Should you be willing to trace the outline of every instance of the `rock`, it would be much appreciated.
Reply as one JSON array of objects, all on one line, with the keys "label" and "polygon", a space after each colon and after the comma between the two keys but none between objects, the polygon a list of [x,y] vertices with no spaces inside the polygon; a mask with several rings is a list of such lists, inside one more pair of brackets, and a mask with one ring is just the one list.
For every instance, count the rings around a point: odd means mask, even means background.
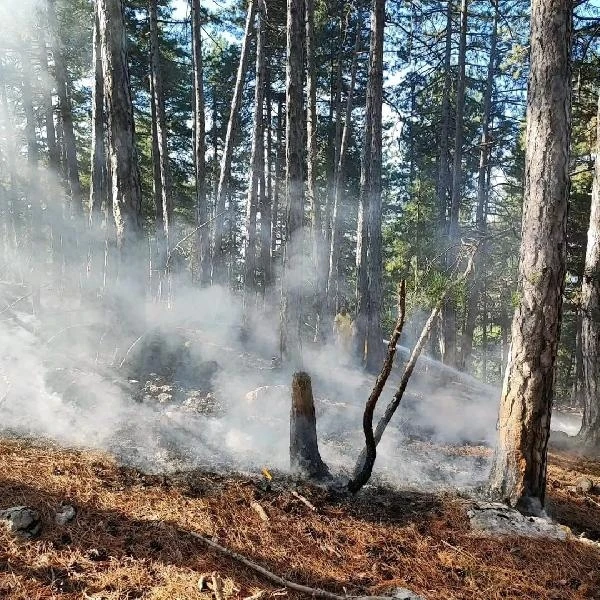
[{"label": "rock", "polygon": [[569,529],[554,522],[549,517],[541,517],[525,516],[516,510],[500,503],[486,502],[480,502],[475,504],[467,512],[472,530],[491,535],[519,535],[529,537],[537,537],[563,540],[567,538]]},{"label": "rock", "polygon": [[59,525],[63,526],[72,521],[76,515],[76,510],[73,506],[69,505],[62,505],[55,515],[55,522]]},{"label": "rock", "polygon": [[406,588],[395,588],[392,594],[392,598],[399,600],[426,600],[422,596],[418,595],[410,590]]},{"label": "rock", "polygon": [[594,482],[590,479],[586,477],[580,477],[575,484],[576,491],[583,493],[589,493],[593,490],[594,486]]},{"label": "rock", "polygon": [[0,511],[0,520],[4,521],[9,530],[14,533],[23,537],[30,538],[34,537],[41,531],[41,519],[39,514],[36,510],[23,506],[17,506]]}]

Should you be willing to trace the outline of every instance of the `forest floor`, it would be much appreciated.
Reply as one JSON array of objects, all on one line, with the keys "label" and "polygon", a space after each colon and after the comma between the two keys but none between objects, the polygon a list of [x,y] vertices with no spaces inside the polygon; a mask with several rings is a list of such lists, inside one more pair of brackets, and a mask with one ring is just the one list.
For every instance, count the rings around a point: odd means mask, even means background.
[{"label": "forest floor", "polygon": [[[573,485],[583,475],[600,482],[600,463],[561,452],[550,453],[549,504],[553,516],[575,534],[566,540],[481,536],[469,531],[468,499],[452,494],[422,493],[370,487],[354,498],[336,496],[318,487],[294,484],[288,478],[275,474],[270,484],[263,475],[246,476],[200,473],[149,475],[119,465],[111,456],[93,451],[68,450],[49,443],[0,440],[0,509],[23,504],[41,512],[43,526],[40,536],[30,540],[19,539],[0,527],[0,598],[9,600],[64,599],[124,600],[138,598],[160,600],[215,598],[211,589],[198,590],[202,574],[218,573],[223,583],[223,598],[300,598],[299,594],[276,588],[261,576],[206,547],[187,533],[192,531],[209,536],[276,573],[294,581],[344,594],[385,594],[398,587],[408,588],[430,600],[473,599],[561,599],[600,598],[600,547],[575,539],[582,531],[591,539],[600,539],[600,497],[576,492]],[[55,524],[55,512],[66,502],[78,510],[75,519],[67,525]],[[313,511],[294,491],[314,506]]]}]

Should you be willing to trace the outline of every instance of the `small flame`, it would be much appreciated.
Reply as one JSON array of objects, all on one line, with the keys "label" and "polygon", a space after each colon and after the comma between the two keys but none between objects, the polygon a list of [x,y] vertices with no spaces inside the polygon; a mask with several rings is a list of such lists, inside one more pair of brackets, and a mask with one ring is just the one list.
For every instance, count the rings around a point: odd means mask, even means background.
[{"label": "small flame", "polygon": [[265,467],[262,468],[262,473],[265,477],[267,479],[270,481],[272,481],[273,477],[269,470]]}]

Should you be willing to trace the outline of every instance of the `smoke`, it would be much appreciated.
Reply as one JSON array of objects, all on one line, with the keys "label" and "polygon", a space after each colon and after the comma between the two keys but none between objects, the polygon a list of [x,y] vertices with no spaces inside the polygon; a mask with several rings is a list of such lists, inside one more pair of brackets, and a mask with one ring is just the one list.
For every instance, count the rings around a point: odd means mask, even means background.
[{"label": "smoke", "polygon": [[[173,273],[171,306],[150,301],[122,274],[117,282],[105,229],[90,229],[85,218],[74,217],[66,207],[62,176],[28,160],[22,88],[26,72],[20,55],[24,42],[35,39],[34,30],[41,3],[35,0],[0,0],[0,47],[8,49],[0,68],[0,169],[0,207],[3,224],[0,234],[0,430],[5,435],[46,437],[68,446],[101,448],[116,454],[121,460],[155,472],[189,468],[256,470],[263,467],[288,470],[290,383],[293,372],[285,365],[274,369],[270,358],[278,353],[279,308],[275,303],[264,309],[219,286],[199,290],[185,270]],[[487,475],[488,464],[485,452],[470,448],[494,443],[499,391],[424,358],[410,383],[403,404],[380,442],[374,476],[397,485],[469,486],[480,483]],[[302,352],[303,367],[313,378],[322,456],[334,472],[350,471],[363,446],[362,411],[374,382],[332,343],[312,345],[309,323]],[[307,299],[314,298],[314,267],[303,241],[291,244],[287,284]],[[157,378],[139,366],[155,352],[166,357],[172,372]],[[406,351],[401,349],[395,370],[379,403],[376,422],[397,387]],[[33,69],[30,82],[37,106],[52,82],[38,69]],[[136,255],[153,257],[152,241],[141,240]],[[43,150],[44,132],[39,114],[35,126],[38,143]],[[141,277],[148,283],[151,269],[145,260]],[[36,207],[41,211],[39,230],[35,231]],[[277,291],[270,291],[266,298],[277,298]],[[161,393],[146,393],[154,386]]]}]

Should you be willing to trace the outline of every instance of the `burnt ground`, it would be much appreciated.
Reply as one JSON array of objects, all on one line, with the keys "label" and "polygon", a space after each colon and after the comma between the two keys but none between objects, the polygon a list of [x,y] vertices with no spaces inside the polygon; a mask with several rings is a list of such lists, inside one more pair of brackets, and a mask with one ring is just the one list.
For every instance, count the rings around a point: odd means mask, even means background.
[{"label": "burnt ground", "polygon": [[[241,476],[193,472],[165,475],[147,475],[137,470],[120,466],[111,456],[99,452],[68,450],[51,444],[8,439],[0,442],[0,508],[24,504],[40,510],[44,526],[38,539],[20,540],[0,527],[0,598],[31,600],[44,598],[114,600],[137,598],[167,600],[215,597],[210,590],[198,591],[198,582],[202,575],[216,573],[223,579],[223,597],[300,597],[296,594],[275,588],[257,574],[202,546],[186,532],[204,533],[288,579],[342,593],[383,593],[396,587],[407,587],[429,599],[565,599],[600,598],[600,549],[571,537],[565,541],[508,537],[491,538],[472,535],[466,513],[469,501],[456,495],[410,492],[378,487],[367,488],[355,498],[340,496],[317,487],[299,485],[276,472],[271,483],[261,474]],[[600,535],[600,496],[576,492],[575,483],[583,475],[600,482],[600,463],[569,454],[552,452],[549,474],[549,505],[557,519],[577,534],[584,532],[591,538]],[[54,512],[66,501],[78,510],[73,523],[56,526]],[[291,492],[295,489],[316,507],[314,512]],[[258,503],[269,518],[265,522],[252,503]]]}]

